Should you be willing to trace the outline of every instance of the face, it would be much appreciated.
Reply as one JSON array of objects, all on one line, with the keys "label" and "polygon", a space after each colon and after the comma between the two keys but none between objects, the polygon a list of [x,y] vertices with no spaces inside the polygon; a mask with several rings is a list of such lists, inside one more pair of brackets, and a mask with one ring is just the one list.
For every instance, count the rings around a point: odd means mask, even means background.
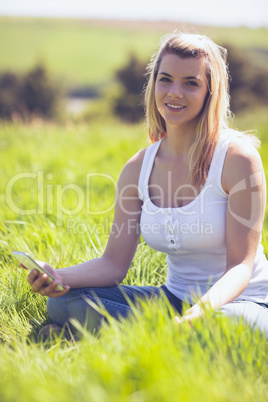
[{"label": "face", "polygon": [[202,110],[207,93],[207,85],[205,73],[206,64],[204,57],[198,58],[191,57],[183,58],[173,54],[166,54],[163,58],[160,64],[159,71],[156,79],[155,88],[155,98],[158,111],[165,120],[167,129],[172,126],[184,126],[196,124],[196,119]]}]

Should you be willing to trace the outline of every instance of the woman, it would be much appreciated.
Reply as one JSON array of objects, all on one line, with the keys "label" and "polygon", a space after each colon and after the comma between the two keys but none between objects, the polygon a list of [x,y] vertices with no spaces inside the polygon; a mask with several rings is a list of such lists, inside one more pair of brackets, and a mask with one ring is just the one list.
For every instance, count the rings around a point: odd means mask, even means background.
[{"label": "woman", "polygon": [[[47,264],[43,264],[66,286],[63,291],[56,291],[57,282],[46,285],[47,276],[34,270],[30,272],[28,279],[33,292],[48,296],[48,313],[55,323],[62,326],[73,317],[92,330],[98,329],[102,318],[93,305],[100,301],[113,317],[126,316],[132,311],[129,302],[137,303],[137,298],[158,297],[164,292],[170,302],[181,315],[183,301],[190,302],[191,308],[181,317],[177,317],[177,321],[191,321],[204,315],[204,306],[222,310],[226,315],[242,316],[247,322],[268,332],[268,265],[260,241],[265,209],[265,184],[261,159],[255,147],[258,140],[228,128],[229,101],[228,88],[228,73],[226,63],[226,51],[208,38],[200,35],[175,33],[164,37],[159,49],[153,57],[148,69],[149,78],[145,94],[146,113],[152,145],[132,157],[125,166],[118,181],[115,211],[113,226],[121,230],[111,231],[103,257],[74,266],[55,271]],[[149,286],[117,286],[127,274],[141,235],[151,247],[167,254],[167,283],[160,288]]]}]

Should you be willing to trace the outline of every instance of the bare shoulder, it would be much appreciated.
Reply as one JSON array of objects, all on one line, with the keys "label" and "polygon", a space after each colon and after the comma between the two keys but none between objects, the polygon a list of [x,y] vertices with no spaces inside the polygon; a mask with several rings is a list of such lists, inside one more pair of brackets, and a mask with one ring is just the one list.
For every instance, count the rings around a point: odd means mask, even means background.
[{"label": "bare shoulder", "polygon": [[226,157],[226,169],[234,167],[238,168],[240,167],[244,168],[248,167],[257,168],[262,166],[261,158],[257,149],[247,140],[242,137],[238,137],[233,139],[229,145]]},{"label": "bare shoulder", "polygon": [[252,174],[258,173],[263,171],[262,163],[260,155],[257,149],[246,139],[242,136],[233,139],[230,144],[228,148],[226,156],[223,170],[222,175],[222,185],[224,190],[228,193],[230,189],[236,184],[242,180],[248,180]]},{"label": "bare shoulder", "polygon": [[135,155],[131,157],[124,167],[119,178],[118,185],[120,186],[129,185],[138,186],[140,172],[142,165],[143,159],[147,148],[145,148],[136,153]]}]

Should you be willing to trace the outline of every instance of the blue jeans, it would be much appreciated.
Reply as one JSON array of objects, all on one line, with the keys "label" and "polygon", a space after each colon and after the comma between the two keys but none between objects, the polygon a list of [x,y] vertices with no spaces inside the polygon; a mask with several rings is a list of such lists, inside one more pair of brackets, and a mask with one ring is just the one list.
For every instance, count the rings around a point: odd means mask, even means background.
[{"label": "blue jeans", "polygon": [[98,330],[104,318],[105,317],[98,312],[88,303],[88,299],[95,304],[104,306],[107,312],[113,317],[117,319],[121,317],[125,318],[132,313],[131,304],[139,309],[139,300],[143,300],[155,298],[159,298],[164,294],[172,306],[181,314],[182,312],[182,301],[170,292],[165,285],[160,287],[148,286],[140,286],[120,285],[118,286],[108,287],[71,289],[66,295],[56,298],[48,298],[47,307],[49,315],[53,322],[61,326],[68,322],[73,318],[92,332]]},{"label": "blue jeans", "polygon": [[[118,286],[99,288],[86,288],[72,289],[64,296],[57,298],[48,298],[47,306],[49,315],[53,322],[61,326],[69,322],[70,319],[75,319],[92,332],[98,330],[104,318],[104,316],[98,312],[87,302],[88,299],[95,304],[101,303],[112,317],[118,319],[121,317],[126,318],[132,311],[131,304],[139,309],[139,300],[158,298],[164,294],[173,308],[181,315],[183,302],[170,292],[165,285],[160,287],[148,286],[138,286],[120,285]],[[247,323],[264,331],[268,337],[268,304],[260,304],[248,301],[235,301],[225,305],[219,309],[224,315],[237,318],[242,317]]]}]

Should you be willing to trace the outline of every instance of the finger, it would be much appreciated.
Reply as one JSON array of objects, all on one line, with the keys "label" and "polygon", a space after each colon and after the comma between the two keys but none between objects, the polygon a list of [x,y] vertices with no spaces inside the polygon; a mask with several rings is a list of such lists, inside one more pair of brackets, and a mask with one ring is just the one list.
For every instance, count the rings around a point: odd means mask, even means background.
[{"label": "finger", "polygon": [[174,318],[174,322],[178,325],[180,325],[185,322],[186,322],[191,326],[189,327],[193,328],[192,320],[188,319],[186,319],[188,318],[184,316],[180,318],[181,317],[175,316]]},{"label": "finger", "polygon": [[33,269],[29,274],[27,279],[28,283],[32,286],[32,285],[37,278],[38,278],[40,274],[38,270],[37,269]]},{"label": "finger", "polygon": [[174,317],[174,322],[177,324],[181,324],[182,323],[182,319],[177,316]]},{"label": "finger", "polygon": [[59,297],[64,295],[70,290],[70,286],[66,285],[64,288],[64,290],[56,290],[52,292],[48,295],[50,298],[54,298]]},{"label": "finger", "polygon": [[46,284],[48,277],[48,275],[46,274],[42,274],[38,276],[37,279],[32,282],[31,287],[33,292],[36,293],[40,293],[40,291],[43,286],[47,286]]},{"label": "finger", "polygon": [[28,270],[28,268],[21,263],[20,264],[20,265],[23,269]]},{"label": "finger", "polygon": [[59,282],[55,280],[54,280],[45,286],[41,288],[39,293],[44,296],[48,296],[55,291],[57,291],[57,288],[59,284]]}]

